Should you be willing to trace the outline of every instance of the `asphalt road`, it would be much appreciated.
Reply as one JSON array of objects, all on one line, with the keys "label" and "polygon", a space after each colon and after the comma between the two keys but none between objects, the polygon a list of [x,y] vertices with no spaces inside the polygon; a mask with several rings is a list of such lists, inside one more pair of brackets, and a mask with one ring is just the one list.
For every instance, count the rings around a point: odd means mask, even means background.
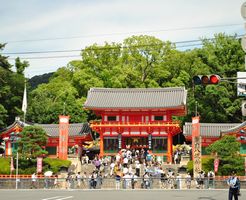
[{"label": "asphalt road", "polygon": [[[98,190],[0,190],[0,200],[228,200],[228,190],[133,190]],[[241,190],[242,196],[238,199],[246,199],[246,190]]]}]

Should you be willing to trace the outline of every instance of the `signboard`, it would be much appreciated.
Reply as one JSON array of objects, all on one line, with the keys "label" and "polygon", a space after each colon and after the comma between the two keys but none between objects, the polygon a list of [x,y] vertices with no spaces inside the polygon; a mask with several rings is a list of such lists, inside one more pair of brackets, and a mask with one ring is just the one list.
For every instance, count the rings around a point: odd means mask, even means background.
[{"label": "signboard", "polygon": [[242,100],[242,107],[241,105],[242,116],[246,116],[246,100]]},{"label": "signboard", "polygon": [[37,160],[37,173],[41,173],[42,171],[42,157],[38,157]]},{"label": "signboard", "polygon": [[67,159],[68,143],[68,134],[69,120],[69,116],[59,116],[59,146],[58,157],[61,159],[67,160],[65,159]]},{"label": "signboard", "polygon": [[246,35],[244,35],[241,39],[241,46],[245,53],[246,51]]},{"label": "signboard", "polygon": [[244,2],[241,7],[241,14],[242,18],[246,20],[246,2]]},{"label": "signboard", "polygon": [[195,179],[198,175],[202,170],[201,157],[201,137],[196,137],[192,138],[192,143],[194,144],[193,159],[193,172]]},{"label": "signboard", "polygon": [[200,122],[200,117],[198,116],[192,118],[192,149],[193,167],[193,171],[194,177],[197,177],[200,172],[202,171],[201,160],[201,140],[202,140],[200,136],[200,125],[199,120]]},{"label": "signboard", "polygon": [[240,97],[246,97],[246,72],[237,72],[237,96]]},{"label": "signboard", "polygon": [[217,173],[218,171],[219,163],[219,159],[215,158],[217,159],[214,159],[214,172]]}]

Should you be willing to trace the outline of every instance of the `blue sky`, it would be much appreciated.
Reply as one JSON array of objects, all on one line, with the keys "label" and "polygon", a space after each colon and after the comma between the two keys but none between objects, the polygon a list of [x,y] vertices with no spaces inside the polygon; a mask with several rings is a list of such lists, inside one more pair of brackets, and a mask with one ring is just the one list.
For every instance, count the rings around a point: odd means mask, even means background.
[{"label": "blue sky", "polygon": [[[229,34],[236,34],[241,35],[245,33],[244,22],[240,12],[241,6],[245,0],[120,0],[32,0],[14,0],[8,1],[4,0],[0,0],[0,43],[7,43],[6,47],[1,53],[23,52],[82,49],[95,43],[103,45],[105,41],[109,42],[122,42],[125,38],[135,35],[145,34],[154,36],[164,41],[168,40],[174,42],[180,41],[195,40],[201,38],[212,38],[214,34],[222,32]],[[66,66],[68,62],[79,57],[67,57],[64,58],[29,59],[30,66],[25,73],[27,77],[30,77],[54,71],[59,67]],[[19,54],[10,55],[9,61],[13,64],[14,57],[26,58],[42,56],[45,57],[58,56],[79,55],[79,52],[67,52],[65,53],[29,54]]]}]

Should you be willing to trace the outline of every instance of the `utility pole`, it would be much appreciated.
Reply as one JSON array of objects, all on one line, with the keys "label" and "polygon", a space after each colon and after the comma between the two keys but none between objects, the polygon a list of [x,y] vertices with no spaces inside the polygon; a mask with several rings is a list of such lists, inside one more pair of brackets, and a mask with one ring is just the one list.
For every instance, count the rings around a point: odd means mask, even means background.
[{"label": "utility pole", "polygon": [[[241,7],[241,14],[242,18],[246,21],[246,2],[244,2]],[[245,53],[246,51],[246,35],[244,35],[241,40],[242,49],[243,49]],[[245,71],[246,69],[246,54],[245,56]],[[245,29],[246,27],[246,23],[244,23]]]}]

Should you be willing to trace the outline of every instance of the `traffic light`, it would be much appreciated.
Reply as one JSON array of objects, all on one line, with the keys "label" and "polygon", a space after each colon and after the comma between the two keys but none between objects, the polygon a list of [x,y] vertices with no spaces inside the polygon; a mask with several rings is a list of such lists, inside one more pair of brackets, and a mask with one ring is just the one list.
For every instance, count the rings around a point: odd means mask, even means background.
[{"label": "traffic light", "polygon": [[193,81],[195,85],[202,85],[200,84],[204,85],[213,84],[217,84],[219,83],[221,78],[219,77],[221,76],[217,75],[213,74],[214,75],[197,75],[193,77]]}]

